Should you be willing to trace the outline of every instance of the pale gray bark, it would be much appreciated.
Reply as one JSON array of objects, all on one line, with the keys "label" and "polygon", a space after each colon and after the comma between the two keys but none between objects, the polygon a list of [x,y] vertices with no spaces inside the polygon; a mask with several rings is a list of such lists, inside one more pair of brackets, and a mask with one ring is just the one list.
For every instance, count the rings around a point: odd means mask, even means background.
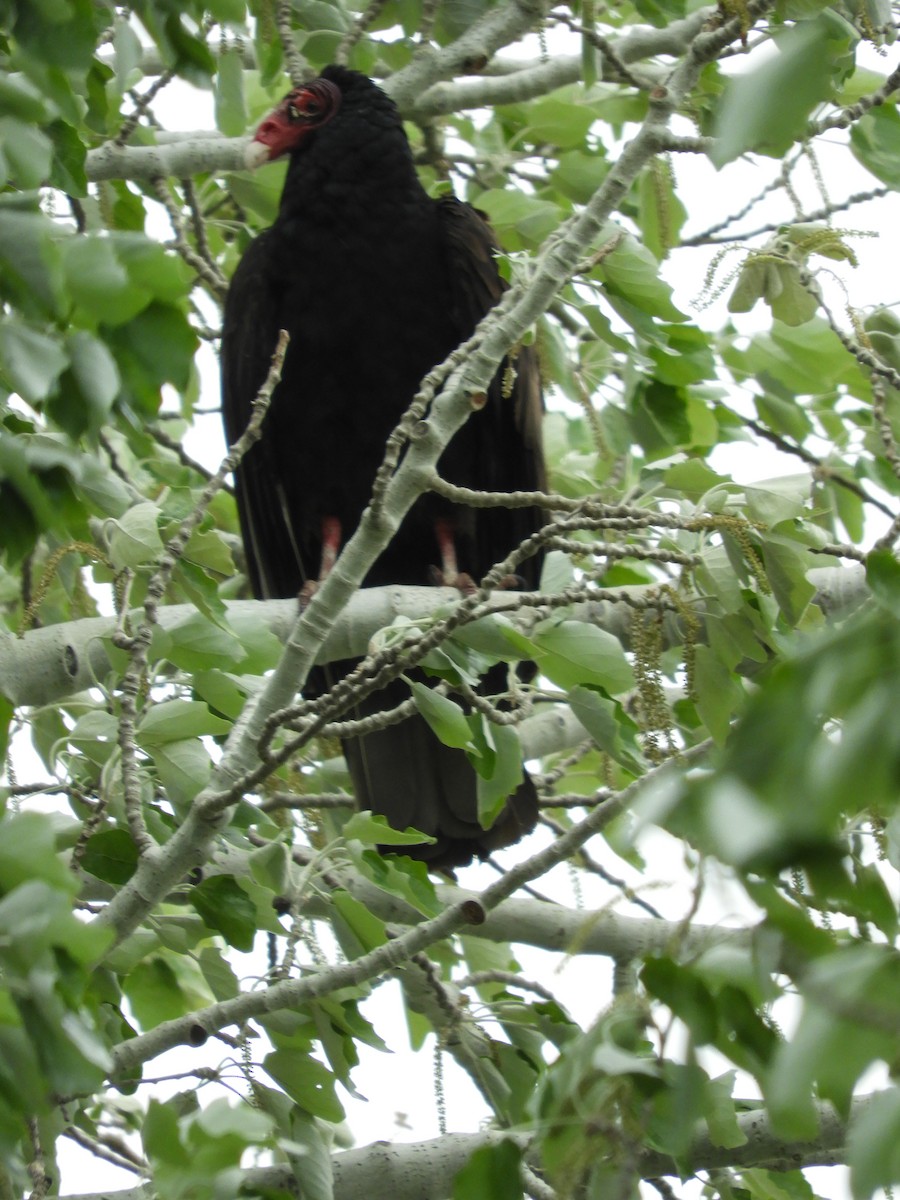
[{"label": "pale gray bark", "polygon": [[[378,1142],[362,1148],[343,1151],[333,1156],[334,1200],[370,1200],[374,1196],[390,1196],[392,1200],[447,1200],[451,1193],[453,1178],[477,1149],[508,1139],[516,1141],[531,1162],[529,1134],[494,1131],[457,1133],[422,1142],[404,1143]],[[738,1123],[747,1140],[743,1146],[726,1150],[714,1144],[707,1129],[700,1127],[687,1158],[694,1173],[729,1166],[734,1168],[765,1167],[780,1171],[812,1166],[828,1166],[843,1162],[848,1127],[828,1104],[818,1104],[819,1134],[811,1141],[787,1141],[776,1136],[762,1113],[755,1110],[739,1114]],[[283,1189],[299,1200],[301,1195],[288,1165],[249,1169],[244,1175],[245,1188]],[[643,1179],[679,1175],[677,1167],[669,1157],[645,1149],[636,1163]],[[156,1193],[148,1186],[73,1195],[65,1200],[155,1200]],[[859,1097],[852,1102],[850,1125],[860,1117],[877,1096]]]},{"label": "pale gray bark", "polygon": [[[0,633],[0,689],[15,706],[40,706],[60,701],[103,680],[111,668],[106,644],[115,626],[114,618],[88,618],[34,630],[19,638]],[[365,654],[372,636],[399,618],[412,620],[428,617],[460,600],[457,590],[449,588],[389,586],[357,591],[337,618],[314,660],[320,664]],[[817,568],[808,574],[818,591],[814,601],[829,619],[840,618],[869,598],[864,568],[853,563],[845,567]],[[299,608],[295,600],[229,601],[225,608],[235,623],[247,621],[262,622],[281,642],[288,639]],[[632,609],[627,603],[604,600],[573,605],[567,617],[591,623],[612,633],[627,644]],[[170,630],[197,613],[192,605],[174,605],[159,610],[159,625]],[[526,633],[541,613],[523,608],[509,616]],[[486,606],[504,610],[515,600],[512,593],[500,593]],[[644,587],[618,588],[619,594],[642,598],[651,589]],[[535,748],[531,753],[537,757],[543,752]]]}]

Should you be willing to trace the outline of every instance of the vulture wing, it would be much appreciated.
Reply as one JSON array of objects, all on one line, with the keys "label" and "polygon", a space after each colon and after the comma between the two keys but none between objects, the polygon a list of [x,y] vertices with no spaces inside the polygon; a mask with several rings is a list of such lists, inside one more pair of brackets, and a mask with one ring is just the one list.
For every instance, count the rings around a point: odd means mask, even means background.
[{"label": "vulture wing", "polygon": [[[539,363],[533,347],[521,347],[516,354],[504,359],[488,388],[487,401],[482,412],[474,415],[463,429],[459,453],[452,442],[441,462],[441,470],[451,482],[463,484],[478,489],[499,492],[547,490],[541,438],[543,403]],[[444,197],[437,202],[452,294],[452,315],[462,342],[498,302],[507,288],[500,276],[495,256],[500,251],[491,227],[478,210],[452,197]],[[539,508],[510,508],[479,509],[475,523],[475,543],[471,573],[479,577],[544,523]],[[519,570],[528,587],[536,588],[539,581],[540,555],[527,560]],[[464,458],[461,446],[470,441],[471,455]]]},{"label": "vulture wing", "polygon": [[[222,412],[227,441],[231,446],[244,432],[250,418],[253,401],[266,378],[283,319],[279,289],[274,284],[271,260],[276,249],[272,230],[266,230],[251,243],[236,269],[226,298],[221,349]],[[291,510],[281,482],[282,460],[277,439],[266,435],[265,430],[262,437],[245,457],[235,476],[236,498],[245,551],[247,572],[254,595],[259,598],[283,598],[295,595],[311,571],[314,579],[318,564],[304,563],[295,537]]]}]

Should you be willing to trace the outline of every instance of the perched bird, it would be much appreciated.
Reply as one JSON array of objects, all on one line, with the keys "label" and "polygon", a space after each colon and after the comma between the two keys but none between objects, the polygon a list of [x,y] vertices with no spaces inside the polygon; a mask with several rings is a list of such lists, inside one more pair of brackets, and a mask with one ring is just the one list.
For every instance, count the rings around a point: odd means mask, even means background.
[{"label": "perched bird", "polygon": [[[277,220],[246,249],[227,294],[222,345],[222,393],[225,430],[231,443],[245,430],[254,399],[267,373],[279,329],[288,329],[291,340],[260,441],[248,452],[236,474],[236,495],[251,585],[258,598],[290,597],[318,581],[361,519],[388,436],[428,372],[465,340],[503,293],[491,228],[476,210],[450,196],[430,199],[417,177],[408,140],[394,102],[365,76],[341,66],[330,66],[316,79],[291,91],[259,128],[248,151],[248,166],[290,155]],[[447,871],[516,841],[535,824],[538,805],[527,774],[490,830],[477,820],[476,775],[464,753],[441,744],[419,715],[344,745],[359,807],[383,814],[394,828],[416,827],[437,840],[402,850]],[[459,575],[477,579],[541,524],[538,509],[466,508],[429,494],[418,499],[364,584],[426,584],[435,572],[449,584]],[[456,434],[439,461],[439,472],[455,485],[498,491],[543,489],[540,380],[533,352],[525,347],[514,357],[514,383],[504,362],[489,388],[485,406]],[[410,693],[398,680],[346,714],[357,717],[393,707]],[[536,587],[539,565],[534,558],[520,567],[527,586]],[[504,672],[495,670],[484,690],[503,691]],[[322,677],[311,680],[307,696],[324,690]]]}]

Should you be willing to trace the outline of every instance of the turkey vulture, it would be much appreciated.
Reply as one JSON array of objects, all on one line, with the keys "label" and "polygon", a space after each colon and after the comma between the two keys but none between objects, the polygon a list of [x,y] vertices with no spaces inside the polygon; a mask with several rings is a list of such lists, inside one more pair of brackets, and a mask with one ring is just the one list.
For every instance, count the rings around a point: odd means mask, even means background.
[{"label": "turkey vulture", "polygon": [[[229,443],[244,431],[281,327],[292,337],[260,441],[248,452],[236,474],[237,502],[251,585],[257,598],[291,597],[321,577],[339,544],[356,530],[390,433],[426,375],[469,335],[505,289],[495,264],[493,231],[475,209],[449,196],[430,199],[417,177],[407,136],[392,100],[363,74],[331,65],[316,80],[293,89],[259,128],[248,150],[248,166],[290,154],[277,220],[247,247],[227,295],[222,342],[223,416]],[[382,813],[394,828],[414,827],[437,840],[401,850],[447,871],[516,841],[535,826],[537,811],[534,787],[527,774],[490,830],[477,823],[476,775],[464,753],[441,744],[420,715],[344,745],[359,807]],[[525,347],[514,358],[515,380],[504,362],[489,388],[486,405],[457,432],[439,461],[440,474],[457,485],[496,491],[543,489],[540,380],[533,352]],[[365,580],[365,585],[424,584],[439,563],[449,583],[456,570],[477,579],[541,524],[538,509],[471,509],[428,494],[417,501]],[[357,717],[393,707],[410,693],[400,680],[355,707]],[[490,672],[482,688],[490,695],[504,689],[505,668]],[[527,586],[536,587],[539,563],[532,558],[520,568]],[[305,692],[315,696],[326,686],[321,672]]]}]

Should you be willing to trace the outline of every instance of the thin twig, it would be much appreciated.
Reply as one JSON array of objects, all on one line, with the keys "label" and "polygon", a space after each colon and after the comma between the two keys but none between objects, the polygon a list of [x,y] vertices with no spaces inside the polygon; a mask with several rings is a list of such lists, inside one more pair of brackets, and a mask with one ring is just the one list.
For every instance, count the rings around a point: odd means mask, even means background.
[{"label": "thin twig", "polygon": [[148,113],[149,106],[162,89],[175,78],[175,70],[168,68],[157,77],[144,94],[139,95],[133,91],[129,93],[134,101],[135,109],[123,123],[113,143],[116,146],[124,146],[127,142],[139,123],[142,116]]},{"label": "thin twig", "polygon": [[121,767],[126,811],[133,839],[140,853],[147,853],[155,844],[147,831],[142,818],[142,792],[136,742],[138,715],[137,699],[143,688],[153,630],[158,622],[158,606],[168,586],[175,568],[194,529],[198,526],[215,495],[222,489],[227,475],[234,471],[246,452],[260,436],[263,421],[280,377],[289,338],[288,332],[281,330],[266,379],[253,402],[251,418],[244,433],[230,449],[216,474],[206,485],[194,509],[181,523],[177,532],[170,540],[148,585],[144,605],[144,619],[132,635],[119,634],[112,639],[130,654],[130,664],[122,679],[118,739],[122,760]]},{"label": "thin twig", "polygon": [[847,128],[873,108],[883,105],[900,87],[900,67],[896,67],[879,90],[860,98],[855,104],[846,107],[831,115],[811,124],[806,136],[811,138],[829,130]]},{"label": "thin twig", "polygon": [[187,239],[180,210],[172,198],[167,181],[160,176],[152,180],[153,191],[167,211],[174,234],[174,247],[181,256],[194,270],[200,279],[204,281],[219,301],[223,301],[228,289],[228,282],[211,258],[208,260],[191,247]]},{"label": "thin twig", "polygon": [[[208,481],[213,478],[213,473],[186,453],[180,442],[169,435],[157,425],[150,425],[147,430],[157,443],[175,453],[182,464],[189,468]],[[234,488],[226,481],[223,485],[221,490],[230,495],[234,494]]]},{"label": "thin twig", "polygon": [[[806,224],[829,219],[835,213],[848,210],[856,205],[887,196],[893,189],[883,186],[854,194],[843,201],[829,203],[808,213],[803,213],[791,219],[771,222],[751,230],[738,231],[726,237],[709,236],[709,232],[695,235],[680,242],[679,248],[745,242],[768,233],[775,233],[786,225],[797,223]],[[733,219],[737,219],[742,213],[712,228],[717,229],[725,228]]]},{"label": "thin twig", "polygon": [[794,456],[812,467],[817,476],[849,491],[865,502],[878,508],[889,517],[893,517],[893,510],[878,498],[869,494],[862,485],[853,480],[848,479],[823,462],[802,446],[789,440],[752,418],[746,418],[745,423],[759,436],[769,441],[783,452]]},{"label": "thin twig", "polygon": [[285,66],[293,87],[299,87],[308,76],[309,72],[307,63],[297,48],[292,25],[293,5],[290,0],[278,0],[276,15],[276,21],[279,38],[281,42]]},{"label": "thin twig", "polygon": [[388,0],[372,0],[341,39],[333,55],[333,62],[340,64],[346,64],[352,49],[360,39],[365,32],[377,18],[386,6]]},{"label": "thin twig", "polygon": [[62,1132],[65,1136],[89,1152],[95,1157],[103,1159],[120,1168],[142,1176],[150,1172],[147,1164],[142,1165],[120,1153],[107,1147],[100,1141],[89,1136],[76,1126],[70,1125]]}]

